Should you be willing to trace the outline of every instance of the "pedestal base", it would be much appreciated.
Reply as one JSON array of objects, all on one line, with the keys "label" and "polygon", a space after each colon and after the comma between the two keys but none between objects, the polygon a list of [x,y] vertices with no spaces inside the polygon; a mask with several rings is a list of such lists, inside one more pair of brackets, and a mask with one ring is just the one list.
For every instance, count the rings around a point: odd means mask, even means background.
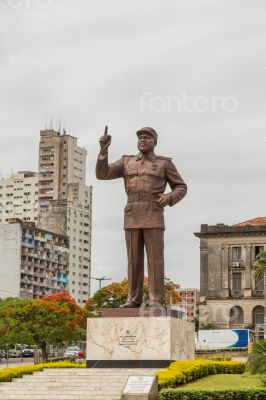
[{"label": "pedestal base", "polygon": [[88,318],[87,343],[87,367],[112,368],[163,368],[169,365],[173,361],[194,358],[195,343],[194,330],[194,324],[172,316],[152,316],[146,317],[139,316],[137,317],[112,317]]}]

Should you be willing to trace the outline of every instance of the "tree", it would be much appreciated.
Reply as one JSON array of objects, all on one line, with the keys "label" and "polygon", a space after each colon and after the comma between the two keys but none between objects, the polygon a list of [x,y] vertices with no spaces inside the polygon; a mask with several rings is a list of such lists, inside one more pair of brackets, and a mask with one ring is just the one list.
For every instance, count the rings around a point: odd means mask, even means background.
[{"label": "tree", "polygon": [[217,325],[216,327],[215,323],[209,322],[211,323],[202,324],[200,327],[201,330],[213,330],[217,329]]},{"label": "tree", "polygon": [[261,252],[257,255],[255,265],[254,263],[255,268],[254,273],[255,279],[259,279],[263,280],[264,278],[264,339],[266,339],[266,251],[262,251],[264,252]]},{"label": "tree", "polygon": [[252,374],[258,374],[256,373],[266,374],[266,340],[261,339],[255,342],[252,347],[252,351],[249,357],[248,362],[248,367],[249,369]]},{"label": "tree", "polygon": [[[92,312],[96,312],[102,308],[118,308],[121,304],[125,303],[127,299],[128,287],[128,279],[124,279],[120,282],[114,282],[104,287],[96,292],[95,293],[92,298],[89,299],[86,304],[86,308]],[[165,295],[164,304],[177,304],[180,298],[173,283],[169,278],[165,278]],[[143,299],[144,303],[148,303],[148,277],[144,276],[144,290]]]},{"label": "tree", "polygon": [[43,359],[47,361],[47,349],[48,345],[60,346],[66,343],[70,344],[74,341],[80,340],[85,337],[86,329],[86,321],[88,314],[87,310],[78,306],[68,293],[60,292],[37,300],[27,300],[11,299],[0,303],[0,326],[1,342],[10,343],[25,343],[28,345],[37,345],[42,351]]}]

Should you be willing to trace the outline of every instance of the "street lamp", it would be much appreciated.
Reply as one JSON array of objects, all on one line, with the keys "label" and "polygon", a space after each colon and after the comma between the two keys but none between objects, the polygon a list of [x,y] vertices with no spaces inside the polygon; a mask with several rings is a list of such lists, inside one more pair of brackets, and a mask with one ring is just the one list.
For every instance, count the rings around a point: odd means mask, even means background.
[{"label": "street lamp", "polygon": [[91,277],[91,279],[93,279],[99,281],[99,290],[101,290],[102,282],[103,281],[111,280],[113,278],[107,278],[104,276],[100,278],[95,277]]}]

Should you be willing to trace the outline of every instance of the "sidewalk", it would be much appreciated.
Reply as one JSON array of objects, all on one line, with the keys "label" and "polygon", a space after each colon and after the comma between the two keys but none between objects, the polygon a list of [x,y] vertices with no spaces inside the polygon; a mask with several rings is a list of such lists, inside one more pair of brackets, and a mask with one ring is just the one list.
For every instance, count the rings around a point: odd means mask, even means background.
[{"label": "sidewalk", "polygon": [[[9,361],[8,366],[10,368],[20,366],[27,366],[35,364],[32,362],[34,361],[25,361],[25,358],[23,362],[17,361],[13,362],[15,361]],[[2,361],[0,363],[0,369],[7,368],[7,365],[6,360],[2,359]]]}]

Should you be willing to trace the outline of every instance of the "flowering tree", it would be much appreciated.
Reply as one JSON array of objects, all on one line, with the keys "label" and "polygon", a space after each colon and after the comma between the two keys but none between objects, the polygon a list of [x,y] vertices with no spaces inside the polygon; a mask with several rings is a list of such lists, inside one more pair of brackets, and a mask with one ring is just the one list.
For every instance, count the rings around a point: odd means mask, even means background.
[{"label": "flowering tree", "polygon": [[86,321],[88,314],[87,310],[78,306],[68,293],[61,292],[47,296],[38,300],[27,300],[11,299],[0,302],[0,326],[1,342],[10,343],[26,343],[29,345],[37,345],[42,351],[43,359],[47,361],[47,346],[52,345],[56,346],[61,345],[82,339],[85,335],[86,329]]},{"label": "flowering tree", "polygon": [[[99,290],[87,301],[86,306],[87,309],[93,312],[100,310],[102,308],[118,308],[122,304],[126,302],[128,290],[128,281],[129,280],[125,279],[120,282],[114,282],[106,286]],[[180,298],[175,288],[175,286],[171,280],[165,277],[165,295],[164,304],[177,304]],[[146,304],[148,301],[148,277],[144,276],[144,289],[143,300]]]}]

